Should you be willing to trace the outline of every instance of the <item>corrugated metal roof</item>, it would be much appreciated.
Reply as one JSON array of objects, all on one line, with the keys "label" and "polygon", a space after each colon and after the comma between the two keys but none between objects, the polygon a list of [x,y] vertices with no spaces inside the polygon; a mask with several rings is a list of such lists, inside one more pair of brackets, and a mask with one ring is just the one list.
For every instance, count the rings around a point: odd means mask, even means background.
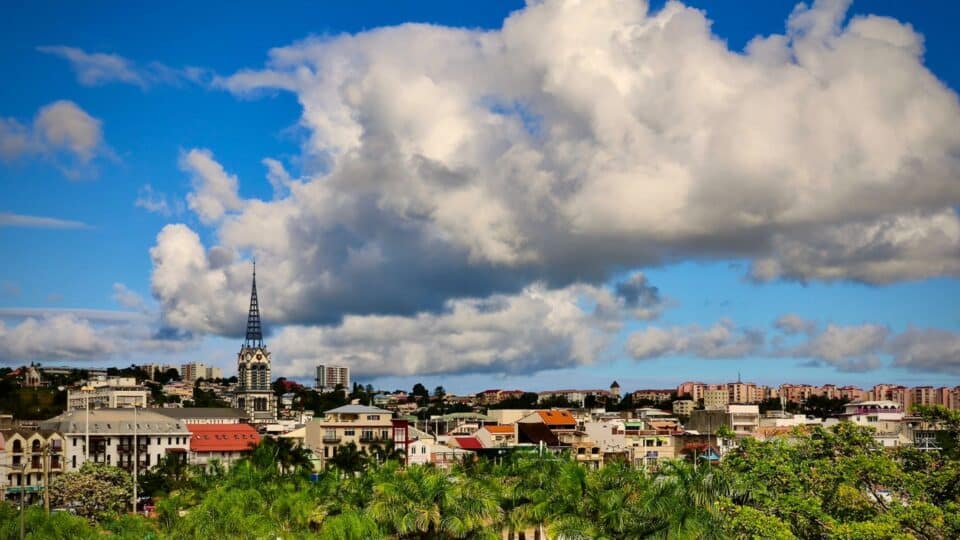
[{"label": "corrugated metal roof", "polygon": [[325,414],[335,413],[336,414],[383,414],[392,415],[391,411],[369,406],[361,405],[346,405],[326,411]]}]

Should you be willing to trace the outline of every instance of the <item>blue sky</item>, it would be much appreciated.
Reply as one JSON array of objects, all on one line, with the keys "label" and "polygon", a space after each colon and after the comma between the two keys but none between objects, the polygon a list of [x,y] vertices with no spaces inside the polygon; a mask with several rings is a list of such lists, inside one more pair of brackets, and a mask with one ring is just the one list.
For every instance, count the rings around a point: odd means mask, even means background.
[{"label": "blue sky", "polygon": [[[787,59],[747,48],[753,37],[785,33],[794,2],[690,2],[712,22],[710,35],[698,14],[656,1],[645,15],[633,1],[598,10],[507,2],[357,2],[337,5],[173,2],[147,9],[122,3],[102,3],[95,8],[39,2],[8,7],[0,28],[0,67],[9,75],[0,89],[0,241],[9,257],[0,271],[0,333],[11,346],[0,362],[107,365],[198,360],[232,369],[248,288],[248,260],[257,256],[264,314],[270,327],[276,373],[307,380],[313,362],[348,363],[363,382],[404,388],[419,380],[461,392],[493,387],[605,386],[614,378],[628,388],[671,386],[684,380],[724,381],[738,376],[759,382],[960,384],[960,240],[956,239],[960,176],[956,91],[960,87],[956,35],[947,25],[960,9],[948,3],[855,2],[846,10],[827,1],[792,18]],[[789,147],[778,165],[764,160],[764,139]],[[782,101],[754,81],[783,84]],[[266,158],[282,171],[271,185]],[[722,140],[740,140],[733,159]],[[783,117],[783,125],[742,121]],[[616,293],[626,282],[640,297]],[[668,31],[642,26],[656,18]],[[896,139],[895,158],[882,149]]]}]

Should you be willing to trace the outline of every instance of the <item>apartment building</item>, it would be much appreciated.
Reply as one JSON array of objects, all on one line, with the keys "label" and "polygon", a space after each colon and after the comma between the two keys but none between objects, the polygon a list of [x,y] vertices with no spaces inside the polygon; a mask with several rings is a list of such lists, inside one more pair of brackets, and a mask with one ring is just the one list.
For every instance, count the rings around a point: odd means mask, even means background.
[{"label": "apartment building", "polygon": [[406,422],[393,420],[391,411],[363,405],[346,405],[325,412],[322,418],[318,418],[306,424],[305,444],[323,464],[336,455],[341,447],[352,443],[360,450],[368,450],[373,445],[383,445],[391,441],[406,453],[406,445],[408,440]]},{"label": "apartment building", "polygon": [[195,362],[181,365],[180,374],[183,381],[192,382],[201,379],[209,380],[214,379],[223,379],[223,374],[222,369],[218,367],[207,366],[202,363]]},{"label": "apartment building", "polygon": [[780,386],[780,395],[785,401],[792,402],[801,403],[805,401],[810,397],[819,393],[818,389],[813,386],[805,384],[796,385],[794,384],[784,384]]},{"label": "apartment building", "polygon": [[704,408],[707,410],[722,410],[729,402],[729,391],[725,388],[719,388],[717,389],[708,389],[704,391]]},{"label": "apartment building", "polygon": [[696,406],[696,402],[692,400],[677,400],[672,403],[672,411],[674,415],[680,416],[689,417],[692,412]]},{"label": "apartment building", "polygon": [[348,367],[331,365],[325,365],[321,364],[316,366],[315,388],[319,391],[331,391],[335,389],[339,386],[345,389],[350,389],[350,372]]},{"label": "apartment building", "polygon": [[0,463],[5,465],[0,474],[0,490],[5,489],[9,493],[40,494],[47,483],[64,472],[64,442],[62,434],[56,431],[47,429],[33,430],[12,429],[0,432]]},{"label": "apartment building", "polygon": [[931,386],[918,386],[911,389],[912,396],[911,397],[912,405],[919,405],[930,406],[942,404],[938,398],[937,390]]},{"label": "apartment building", "polygon": [[897,403],[903,412],[908,412],[912,409],[914,393],[913,393],[912,389],[904,386],[896,386],[889,389],[888,394],[889,396],[889,400]]},{"label": "apartment building", "polygon": [[701,434],[714,434],[721,426],[725,426],[741,436],[749,435],[755,432],[760,423],[759,407],[756,405],[728,404],[719,410],[694,410],[686,427]]},{"label": "apartment building", "polygon": [[88,402],[90,408],[147,407],[148,393],[145,387],[137,383],[136,379],[132,377],[98,377],[97,379],[89,381],[81,387],[68,389],[67,400],[67,410],[86,409]]},{"label": "apartment building", "polygon": [[849,401],[862,401],[868,399],[868,392],[867,392],[857,387],[847,385],[839,388],[840,398]]},{"label": "apartment building", "polygon": [[734,403],[746,404],[759,402],[762,398],[762,389],[753,383],[744,383],[739,381],[734,383],[729,383],[726,385],[728,394],[728,403]]},{"label": "apartment building", "polygon": [[703,398],[703,392],[708,386],[706,383],[700,382],[687,381],[678,385],[676,392],[678,396],[682,396],[689,394],[691,399],[696,402]]}]

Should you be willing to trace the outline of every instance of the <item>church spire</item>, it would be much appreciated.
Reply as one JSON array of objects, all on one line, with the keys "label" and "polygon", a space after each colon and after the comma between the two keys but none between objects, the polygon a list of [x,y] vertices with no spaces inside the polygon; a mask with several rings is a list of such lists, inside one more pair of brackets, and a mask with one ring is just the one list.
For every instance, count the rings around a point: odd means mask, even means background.
[{"label": "church spire", "polygon": [[244,347],[250,348],[252,347],[263,348],[263,340],[257,294],[255,260],[253,266],[253,276],[252,287]]}]

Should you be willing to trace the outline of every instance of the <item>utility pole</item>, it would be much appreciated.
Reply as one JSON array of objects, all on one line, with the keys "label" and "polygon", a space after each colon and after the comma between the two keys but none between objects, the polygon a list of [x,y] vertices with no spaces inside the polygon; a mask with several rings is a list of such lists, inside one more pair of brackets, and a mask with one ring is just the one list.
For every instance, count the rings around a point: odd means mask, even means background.
[{"label": "utility pole", "polygon": [[42,451],[44,482],[43,486],[44,506],[46,515],[49,516],[50,512],[49,489],[49,457],[50,459],[49,451],[50,441],[48,441],[43,444]]},{"label": "utility pole", "polygon": [[137,428],[138,428],[137,419],[137,407],[135,403],[134,408],[134,432],[133,443],[134,447],[133,480],[133,513],[137,514],[137,490],[138,468],[138,446],[137,437],[138,433]]},{"label": "utility pole", "polygon": [[21,465],[20,486],[20,540],[25,540],[25,478],[24,478],[27,465],[26,461]]}]

